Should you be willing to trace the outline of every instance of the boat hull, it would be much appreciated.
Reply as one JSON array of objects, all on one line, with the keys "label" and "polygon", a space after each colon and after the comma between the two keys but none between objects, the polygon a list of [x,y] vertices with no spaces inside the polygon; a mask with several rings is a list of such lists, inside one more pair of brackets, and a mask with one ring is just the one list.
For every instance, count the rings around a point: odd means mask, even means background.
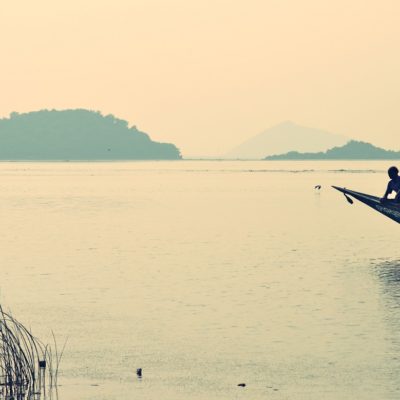
[{"label": "boat hull", "polygon": [[342,187],[332,186],[335,189],[347,196],[350,196],[355,199],[363,203],[396,222],[400,224],[400,204],[392,200],[388,200],[384,202],[381,201],[381,198],[363,193],[350,190]]}]

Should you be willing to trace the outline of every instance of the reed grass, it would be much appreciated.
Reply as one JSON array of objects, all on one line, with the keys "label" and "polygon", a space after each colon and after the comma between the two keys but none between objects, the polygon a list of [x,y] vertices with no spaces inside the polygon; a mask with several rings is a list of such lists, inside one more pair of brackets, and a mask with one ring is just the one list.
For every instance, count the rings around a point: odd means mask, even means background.
[{"label": "reed grass", "polygon": [[50,399],[54,397],[57,390],[57,378],[60,364],[65,347],[66,341],[60,353],[58,350],[57,343],[53,332],[53,339],[54,353],[51,345],[43,343],[38,339],[22,324],[0,306],[0,400],[39,400]]}]

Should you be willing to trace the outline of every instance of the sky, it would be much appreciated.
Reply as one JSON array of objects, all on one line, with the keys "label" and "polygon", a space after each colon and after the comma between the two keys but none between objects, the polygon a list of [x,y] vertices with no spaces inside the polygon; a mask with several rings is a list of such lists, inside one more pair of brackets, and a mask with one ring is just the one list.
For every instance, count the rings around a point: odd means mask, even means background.
[{"label": "sky", "polygon": [[0,2],[0,41],[2,53],[0,68],[0,116],[8,116],[11,111],[25,112],[43,109],[88,108],[125,119],[150,135],[153,140],[175,143],[185,156],[213,156],[223,154],[243,141],[280,122],[290,120],[302,125],[323,129],[387,148],[400,150],[400,0],[92,0],[14,0]]}]

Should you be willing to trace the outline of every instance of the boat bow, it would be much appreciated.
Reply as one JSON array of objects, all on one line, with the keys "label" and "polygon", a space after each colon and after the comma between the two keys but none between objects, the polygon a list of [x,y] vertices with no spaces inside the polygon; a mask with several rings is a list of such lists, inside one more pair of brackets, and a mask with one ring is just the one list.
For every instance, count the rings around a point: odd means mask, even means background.
[{"label": "boat bow", "polygon": [[374,196],[355,191],[340,187],[332,186],[335,189],[342,193],[348,198],[347,196],[350,196],[355,199],[363,203],[396,222],[400,224],[400,204],[392,200],[388,200],[384,202],[381,201],[381,198]]}]

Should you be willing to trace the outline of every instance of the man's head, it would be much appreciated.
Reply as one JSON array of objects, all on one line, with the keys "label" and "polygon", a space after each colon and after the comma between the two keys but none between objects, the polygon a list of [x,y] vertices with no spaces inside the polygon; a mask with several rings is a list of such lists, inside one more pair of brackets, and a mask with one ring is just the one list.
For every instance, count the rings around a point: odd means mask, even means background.
[{"label": "man's head", "polygon": [[388,169],[388,174],[391,179],[396,179],[394,178],[398,177],[399,171],[397,167],[393,166]]}]

